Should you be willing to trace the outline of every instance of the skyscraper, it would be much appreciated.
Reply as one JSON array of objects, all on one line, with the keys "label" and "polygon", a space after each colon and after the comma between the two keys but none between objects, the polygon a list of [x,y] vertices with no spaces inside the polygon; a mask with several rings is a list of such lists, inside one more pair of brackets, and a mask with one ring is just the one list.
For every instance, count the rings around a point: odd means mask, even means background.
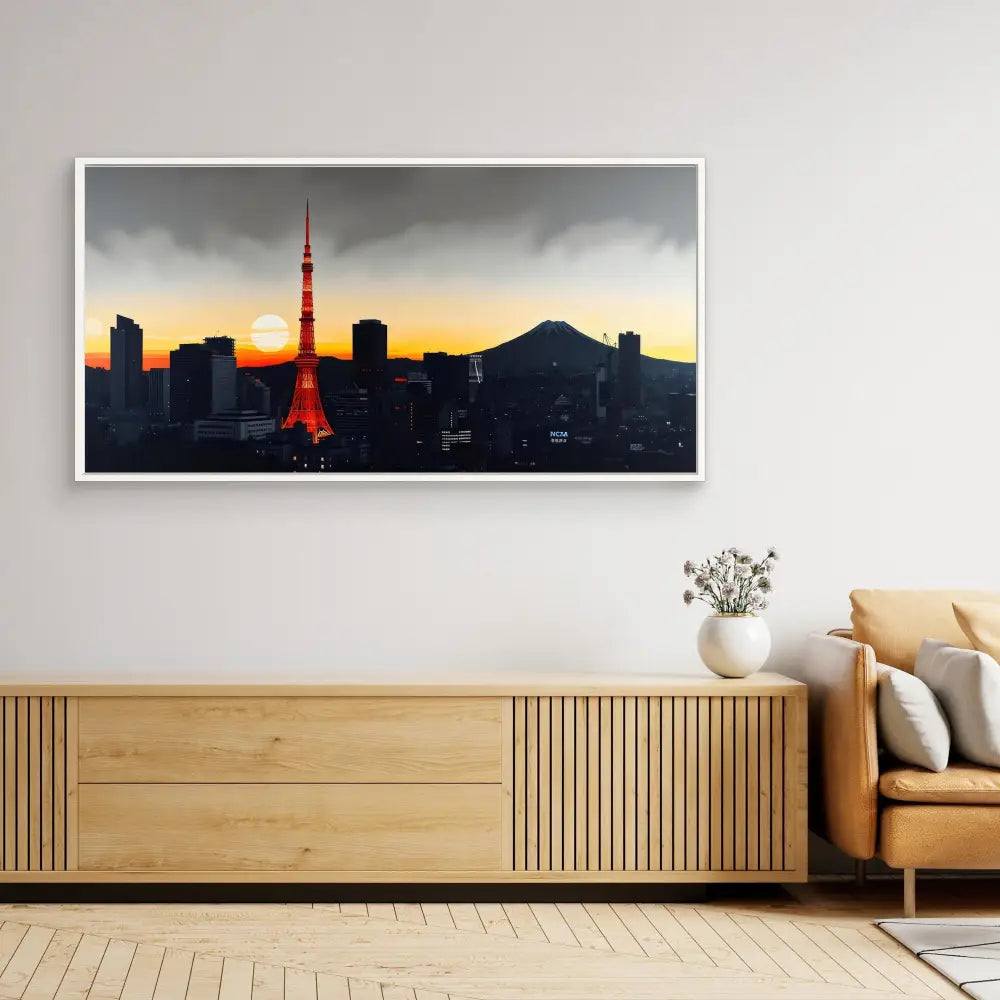
[{"label": "skyscraper", "polygon": [[237,369],[235,355],[213,353],[210,360],[211,369],[211,410],[213,414],[235,409],[237,405]]},{"label": "skyscraper", "polygon": [[212,355],[202,343],[183,343],[170,352],[169,387],[169,403],[171,419],[176,422],[191,423],[196,419],[208,416],[211,411],[212,383],[211,364]]},{"label": "skyscraper", "polygon": [[302,305],[301,309],[299,347],[296,359],[296,382],[289,411],[281,428],[293,428],[296,423],[303,423],[314,443],[334,433],[325,415],[319,392],[317,370],[320,363],[315,349],[312,280],[313,265],[311,257],[309,205],[307,200],[305,226],[305,240],[302,265]]},{"label": "skyscraper", "polygon": [[237,405],[237,365],[234,351],[230,350],[233,340],[227,337],[210,337],[199,343],[183,343],[170,353],[169,388],[169,405],[170,419],[177,422],[189,423],[221,411],[234,409]]},{"label": "skyscraper", "polygon": [[387,368],[387,348],[388,332],[386,324],[377,319],[363,319],[352,325],[352,353],[355,381],[359,388],[371,390],[384,388],[386,384]]},{"label": "skyscraper", "polygon": [[334,418],[338,428],[338,433],[350,437],[368,437],[371,432],[371,402],[366,392],[355,389],[351,389],[334,394],[331,401]]},{"label": "skyscraper", "polygon": [[483,358],[481,353],[469,354],[469,398],[471,402],[475,402],[479,396],[480,388],[483,382]]},{"label": "skyscraper", "polygon": [[451,355],[445,352],[425,352],[423,356],[423,366],[432,384],[432,393],[436,401],[441,402],[451,400],[468,398],[470,387],[470,357],[466,355]]},{"label": "skyscraper", "polygon": [[271,415],[271,391],[269,386],[256,377],[249,373],[244,373],[239,382],[239,406],[245,410],[250,410],[265,415]]},{"label": "skyscraper", "polygon": [[616,395],[621,405],[625,407],[639,406],[642,400],[641,381],[641,369],[640,336],[631,331],[618,334],[618,385]]},{"label": "skyscraper", "polygon": [[166,420],[170,419],[170,368],[157,367],[149,369],[148,376],[148,410],[152,416]]},{"label": "skyscraper", "polygon": [[110,330],[110,357],[111,385],[110,400],[112,409],[118,411],[133,409],[144,405],[143,354],[143,329],[130,318],[117,314],[116,325]]}]

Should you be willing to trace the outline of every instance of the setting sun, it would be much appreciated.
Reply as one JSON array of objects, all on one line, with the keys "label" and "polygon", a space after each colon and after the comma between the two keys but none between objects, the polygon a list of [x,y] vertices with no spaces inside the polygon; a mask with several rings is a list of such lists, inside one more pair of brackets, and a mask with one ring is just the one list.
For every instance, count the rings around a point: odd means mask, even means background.
[{"label": "setting sun", "polygon": [[280,316],[273,314],[265,314],[258,317],[252,324],[250,337],[253,344],[259,351],[268,353],[278,351],[287,344],[289,337],[289,329],[285,320]]}]

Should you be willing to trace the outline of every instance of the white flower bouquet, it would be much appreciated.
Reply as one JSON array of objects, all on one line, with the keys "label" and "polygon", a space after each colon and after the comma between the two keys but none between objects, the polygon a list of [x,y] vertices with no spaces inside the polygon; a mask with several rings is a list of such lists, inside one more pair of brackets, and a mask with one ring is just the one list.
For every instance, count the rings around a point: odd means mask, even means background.
[{"label": "white flower bouquet", "polygon": [[684,575],[692,579],[695,590],[687,589],[682,597],[688,606],[697,600],[709,604],[717,615],[754,615],[768,606],[767,596],[772,590],[771,575],[779,556],[774,548],[769,548],[764,558],[757,562],[749,555],[736,548],[730,548],[715,556],[711,556],[703,563],[697,564],[689,560],[684,564]]}]

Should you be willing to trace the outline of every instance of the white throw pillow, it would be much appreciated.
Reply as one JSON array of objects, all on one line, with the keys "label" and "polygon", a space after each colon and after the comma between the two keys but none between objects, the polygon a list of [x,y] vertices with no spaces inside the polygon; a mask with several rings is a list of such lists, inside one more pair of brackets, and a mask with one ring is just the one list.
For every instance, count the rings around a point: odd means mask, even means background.
[{"label": "white throw pillow", "polygon": [[991,767],[1000,767],[1000,664],[987,654],[979,651],[955,648],[937,640],[925,640],[918,653],[914,673],[937,695],[950,724],[954,746],[967,760]]},{"label": "white throw pillow", "polygon": [[899,761],[936,772],[944,770],[948,765],[951,742],[951,734],[945,713],[931,689],[921,680],[905,671],[890,666],[878,665],[878,732],[882,743]]}]

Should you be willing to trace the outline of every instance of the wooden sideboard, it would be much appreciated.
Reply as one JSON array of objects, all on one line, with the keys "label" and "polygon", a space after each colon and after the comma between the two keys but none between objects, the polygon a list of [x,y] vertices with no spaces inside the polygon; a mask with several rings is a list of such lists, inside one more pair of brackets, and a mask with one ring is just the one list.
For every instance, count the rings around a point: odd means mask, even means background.
[{"label": "wooden sideboard", "polygon": [[344,683],[325,685],[2,685],[2,882],[611,882],[804,881],[806,877],[806,689],[797,682],[770,673],[741,680],[620,676],[507,677],[483,682]]}]

